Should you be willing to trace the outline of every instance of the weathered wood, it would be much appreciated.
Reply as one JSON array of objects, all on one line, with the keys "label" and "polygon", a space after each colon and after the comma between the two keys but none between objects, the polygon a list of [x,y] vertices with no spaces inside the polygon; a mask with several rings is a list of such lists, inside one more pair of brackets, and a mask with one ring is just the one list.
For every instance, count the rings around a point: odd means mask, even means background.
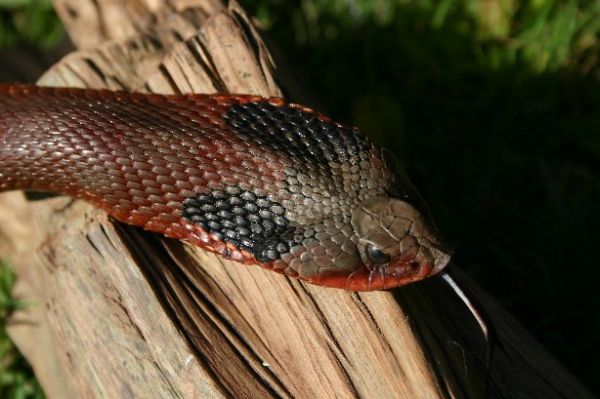
[{"label": "weathered wood", "polygon": [[[584,398],[592,396],[488,297],[473,286],[474,296],[483,304],[497,335],[488,373],[488,349],[476,322],[454,292],[438,278],[389,292],[355,293],[312,286],[260,269],[224,261],[199,249],[109,221],[103,213],[85,204],[60,197],[28,203],[20,192],[0,194],[0,256],[8,258],[19,274],[18,294],[32,305],[16,315],[10,333],[30,361],[49,397],[135,398],[276,397],[477,398],[485,397]],[[56,6],[80,51],[68,56],[44,75],[39,84],[117,88],[165,93],[226,91],[280,96],[269,52],[241,9],[233,1],[227,8],[215,1],[140,0],[129,2],[102,0],[56,0]]]}]

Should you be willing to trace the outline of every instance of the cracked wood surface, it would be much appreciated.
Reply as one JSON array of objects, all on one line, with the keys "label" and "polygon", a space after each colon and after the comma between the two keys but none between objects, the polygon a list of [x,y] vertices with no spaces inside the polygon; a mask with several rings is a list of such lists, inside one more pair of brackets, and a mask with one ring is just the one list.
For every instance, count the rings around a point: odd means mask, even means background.
[{"label": "cracked wood surface", "polygon": [[[456,295],[439,278],[388,292],[354,293],[312,286],[254,267],[244,267],[190,246],[109,221],[104,214],[84,203],[60,197],[27,202],[21,192],[0,194],[0,257],[8,258],[19,274],[18,295],[32,305],[14,317],[10,333],[34,368],[49,398],[193,398],[246,397],[501,398],[523,397],[584,398],[592,396],[492,300],[471,283],[466,282],[485,309],[498,337],[487,372],[487,349],[476,322]],[[215,0],[137,0],[125,2],[106,0],[55,0],[55,5],[78,51],[67,56],[40,79],[39,84],[133,90],[166,93],[226,91],[281,96],[271,55],[241,8],[233,1],[227,7]]]}]

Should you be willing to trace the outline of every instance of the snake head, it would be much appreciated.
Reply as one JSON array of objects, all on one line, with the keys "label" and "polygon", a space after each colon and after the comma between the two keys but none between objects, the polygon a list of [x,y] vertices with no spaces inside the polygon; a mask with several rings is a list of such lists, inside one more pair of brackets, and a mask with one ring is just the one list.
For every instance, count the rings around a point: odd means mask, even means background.
[{"label": "snake head", "polygon": [[349,289],[363,290],[392,288],[423,279],[440,271],[447,265],[450,259],[449,251],[445,250],[443,244],[425,218],[416,208],[407,202],[397,198],[382,196],[369,199],[352,211],[351,224],[358,239],[357,248],[364,265],[350,277],[347,284]]}]

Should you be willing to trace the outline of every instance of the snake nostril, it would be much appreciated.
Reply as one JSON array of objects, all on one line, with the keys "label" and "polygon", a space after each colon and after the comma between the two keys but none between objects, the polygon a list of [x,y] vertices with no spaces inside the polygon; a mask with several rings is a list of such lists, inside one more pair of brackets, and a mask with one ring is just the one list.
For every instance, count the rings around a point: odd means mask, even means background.
[{"label": "snake nostril", "polygon": [[420,267],[420,263],[417,261],[412,261],[408,263],[409,268],[412,270],[416,270]]}]

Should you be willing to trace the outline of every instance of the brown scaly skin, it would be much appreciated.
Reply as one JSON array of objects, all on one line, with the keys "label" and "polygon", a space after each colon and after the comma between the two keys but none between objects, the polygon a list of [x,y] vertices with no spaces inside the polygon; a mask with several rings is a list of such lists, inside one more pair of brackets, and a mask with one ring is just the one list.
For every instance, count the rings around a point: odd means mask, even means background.
[{"label": "brown scaly skin", "polygon": [[353,290],[376,290],[400,286],[439,272],[450,260],[440,241],[389,171],[378,149],[357,129],[343,126],[308,108],[276,98],[224,94],[167,96],[97,90],[55,88],[15,85],[0,85],[0,191],[19,189],[61,193],[90,202],[119,221],[190,242],[224,257],[248,264],[254,264],[317,284]]}]

